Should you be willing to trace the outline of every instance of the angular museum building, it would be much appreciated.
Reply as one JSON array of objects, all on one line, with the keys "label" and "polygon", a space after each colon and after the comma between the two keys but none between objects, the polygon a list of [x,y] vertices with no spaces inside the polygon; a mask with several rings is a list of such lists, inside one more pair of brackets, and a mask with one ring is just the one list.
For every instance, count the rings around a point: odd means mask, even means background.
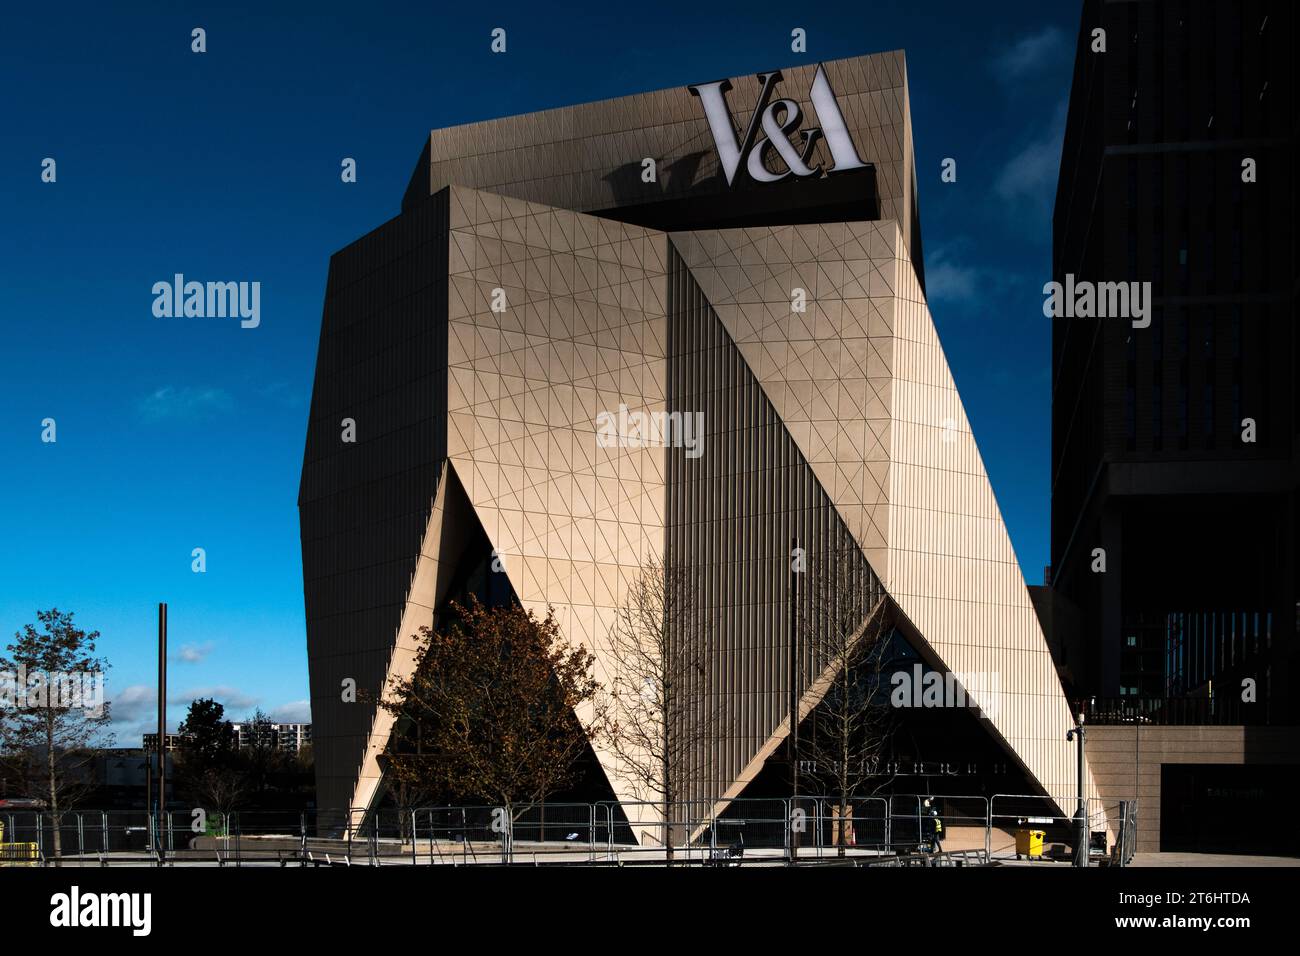
[{"label": "angular museum building", "polygon": [[[979,709],[976,743],[1008,781],[984,780],[985,790],[1044,793],[1070,814],[1077,781],[1071,714],[927,306],[904,55],[893,51],[432,131],[396,217],[332,256],[299,494],[319,807],[371,808],[383,793],[383,757],[394,723],[372,700],[391,678],[411,673],[417,633],[452,599],[471,593],[555,612],[566,638],[591,648],[603,683],[614,678],[609,636],[615,610],[648,559],[691,570],[708,641],[707,682],[719,719],[686,789],[695,797],[722,802],[761,787],[789,732],[792,689],[802,718],[825,690],[827,662],[799,626],[810,589],[790,588],[791,551],[840,555],[863,592],[864,616],[883,605],[920,667],[961,675]],[[645,799],[619,758],[598,743],[592,756],[612,800]],[[645,417],[670,427],[645,441]]]}]

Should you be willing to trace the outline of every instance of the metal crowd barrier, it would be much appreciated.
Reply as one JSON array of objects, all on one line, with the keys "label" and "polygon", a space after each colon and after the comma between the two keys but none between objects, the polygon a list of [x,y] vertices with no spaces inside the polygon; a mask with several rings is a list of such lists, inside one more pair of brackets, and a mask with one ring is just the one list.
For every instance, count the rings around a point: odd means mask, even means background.
[{"label": "metal crowd barrier", "polygon": [[[1047,843],[1074,848],[1074,822],[1042,795],[938,796],[895,794],[838,799],[828,795],[678,802],[665,822],[662,802],[551,803],[512,808],[476,806],[297,811],[256,810],[187,814],[177,810],[158,816],[139,811],[79,811],[63,815],[60,828],[60,865],[350,866],[515,864],[652,865],[733,865],[799,863],[922,865],[970,865],[1014,859],[1017,829],[1044,829]],[[53,821],[47,812],[23,811],[0,816],[0,865],[39,865],[55,858]],[[1093,799],[1088,802],[1089,830],[1109,835],[1104,862],[1123,866],[1131,860],[1136,844],[1136,802]],[[934,847],[927,798],[943,823],[943,840]]]}]

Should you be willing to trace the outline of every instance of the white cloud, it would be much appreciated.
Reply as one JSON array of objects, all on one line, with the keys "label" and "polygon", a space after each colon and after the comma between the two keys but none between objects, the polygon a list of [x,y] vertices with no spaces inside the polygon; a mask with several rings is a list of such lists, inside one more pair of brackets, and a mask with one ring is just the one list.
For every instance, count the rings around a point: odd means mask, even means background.
[{"label": "white cloud", "polygon": [[196,699],[209,698],[224,706],[227,719],[239,719],[231,712],[250,710],[258,705],[259,698],[245,694],[236,688],[224,685],[195,688],[169,695],[168,704],[187,706]]},{"label": "white cloud", "polygon": [[157,691],[154,685],[129,685],[110,699],[110,718],[108,729],[113,736],[114,746],[140,747],[143,733],[157,732]]},{"label": "white cloud", "polygon": [[991,266],[981,261],[981,246],[969,237],[959,236],[948,242],[927,249],[925,274],[927,301],[933,306],[946,305],[958,312],[969,310],[978,312],[1012,291],[1025,286],[1026,276],[1021,273]]},{"label": "white cloud", "polygon": [[261,397],[267,401],[274,402],[289,408],[300,408],[306,406],[306,397],[301,391],[294,389],[286,382],[276,381],[265,385],[259,388],[258,392]]},{"label": "white cloud", "polygon": [[204,388],[163,386],[139,401],[138,410],[140,416],[146,423],[156,423],[175,420],[190,421],[207,419],[231,409],[234,403],[229,394],[218,388]]},{"label": "white cloud", "polygon": [[310,702],[304,699],[287,703],[275,708],[270,711],[270,716],[273,721],[286,723],[311,722]]},{"label": "white cloud", "polygon": [[1038,211],[1049,215],[1054,201],[1068,102],[1063,99],[1058,105],[1048,126],[1043,135],[1030,141],[1006,163],[994,186],[995,194],[1009,204],[1028,203]]},{"label": "white cloud", "polygon": [[203,662],[210,654],[214,647],[214,643],[210,641],[200,645],[190,644],[183,645],[170,656],[174,660],[180,663],[195,664]]},{"label": "white cloud", "polygon": [[1050,26],[1037,33],[1023,37],[995,58],[994,67],[997,74],[1004,79],[1017,79],[1041,69],[1054,59],[1073,58],[1065,34],[1056,26]]},{"label": "white cloud", "polygon": [[[143,734],[157,732],[157,690],[155,685],[130,685],[111,698],[111,728],[118,746],[140,747]],[[199,698],[212,698],[226,707],[226,719],[237,721],[257,706],[259,699],[230,686],[218,685],[207,687],[199,687],[169,694],[167,702],[169,708],[187,708],[192,701]],[[300,712],[292,709],[301,704],[309,714],[306,700],[284,705],[285,713]],[[181,718],[168,715],[168,732],[175,732]],[[285,721],[310,718],[284,717]]]},{"label": "white cloud", "polygon": [[952,260],[949,250],[945,246],[932,249],[927,258],[925,273],[927,299],[931,302],[967,302],[976,299],[981,282],[981,270],[973,266],[963,265]]},{"label": "white cloud", "polygon": [[113,724],[128,724],[142,719],[151,713],[156,713],[157,705],[157,688],[149,685],[131,685],[112,697],[110,703],[110,713]]}]

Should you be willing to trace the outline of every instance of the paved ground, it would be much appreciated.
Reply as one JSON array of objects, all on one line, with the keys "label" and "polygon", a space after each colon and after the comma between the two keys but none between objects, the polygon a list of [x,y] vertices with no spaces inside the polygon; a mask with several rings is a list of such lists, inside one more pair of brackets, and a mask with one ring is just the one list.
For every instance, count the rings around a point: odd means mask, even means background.
[{"label": "paved ground", "polygon": [[[1185,867],[1256,868],[1300,867],[1300,858],[1218,854],[1172,853],[1138,853],[1130,865],[1138,867],[1175,868]],[[1003,866],[1024,867],[1069,868],[1069,860],[1018,860],[1005,858],[998,861]],[[107,863],[113,866],[154,866],[152,859],[110,853]],[[782,865],[782,856],[779,851],[747,853],[749,863]],[[169,865],[183,867],[211,867],[219,865],[213,860],[195,859],[179,859],[172,857]],[[101,860],[96,858],[83,860],[65,859],[64,867],[101,866]],[[277,862],[265,859],[245,858],[241,865],[245,867],[278,866]],[[385,858],[384,865],[411,865],[410,857]],[[516,853],[516,862],[531,862],[531,855],[526,849]],[[546,862],[559,862],[563,854],[547,853],[542,856]],[[810,863],[816,862],[815,856],[805,853],[804,860]],[[581,857],[569,859],[565,862],[580,863],[588,861]],[[356,865],[366,865],[368,861],[359,857]],[[854,852],[854,856],[868,855]]]},{"label": "paved ground", "polygon": [[1155,852],[1141,852],[1135,854],[1131,865],[1142,867],[1281,867],[1300,867],[1300,858],[1233,854],[1177,853]]},{"label": "paved ground", "polygon": [[[220,856],[229,866],[237,861],[243,866],[278,866],[282,857],[291,865],[298,865],[301,840],[291,836],[260,836],[230,842],[200,838],[195,849],[169,855],[169,864],[183,866],[216,866]],[[663,861],[663,850],[518,841],[514,861],[580,864],[614,862],[655,864]],[[497,863],[500,859],[500,847],[493,844],[421,840],[413,857],[410,847],[384,841],[378,845],[382,865],[403,865],[439,863]],[[1143,852],[1135,855],[1131,865],[1141,867],[1214,867],[1219,868],[1300,867],[1300,858],[1253,855]],[[996,828],[987,837],[994,861],[1007,866],[1070,867],[1068,848],[1055,844],[1046,847],[1043,859],[1016,860],[1014,835]],[[87,855],[85,859],[65,859],[64,865],[154,866],[152,857],[138,852]],[[943,844],[944,851],[984,850],[986,837],[983,827],[951,827]],[[320,862],[347,863],[348,847],[345,841],[314,839],[307,842],[311,855]],[[749,847],[744,854],[747,863],[782,864],[785,852],[779,848]],[[805,847],[799,852],[803,862],[834,861],[836,849]],[[352,846],[352,865],[369,865],[369,845],[364,840]],[[708,852],[699,848],[679,850],[679,860],[702,862]],[[869,859],[880,855],[868,848],[850,848],[848,856]]]}]

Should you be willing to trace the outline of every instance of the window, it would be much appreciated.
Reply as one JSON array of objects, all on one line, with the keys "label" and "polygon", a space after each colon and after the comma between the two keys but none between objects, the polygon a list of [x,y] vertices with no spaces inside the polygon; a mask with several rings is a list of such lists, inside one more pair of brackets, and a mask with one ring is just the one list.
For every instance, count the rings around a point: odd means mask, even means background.
[{"label": "window", "polygon": [[1153,445],[1156,450],[1162,448],[1163,438],[1163,418],[1162,393],[1160,385],[1156,384],[1152,388],[1152,425]]},{"label": "window", "polygon": [[1132,384],[1128,384],[1125,391],[1125,437],[1127,450],[1134,450],[1136,439],[1136,387]]},{"label": "window", "polygon": [[1216,235],[1214,229],[1216,222],[1213,208],[1211,209],[1209,219],[1209,227],[1204,235],[1202,261],[1199,268],[1207,286],[1213,288],[1215,284],[1214,272],[1215,268],[1215,247]]}]

